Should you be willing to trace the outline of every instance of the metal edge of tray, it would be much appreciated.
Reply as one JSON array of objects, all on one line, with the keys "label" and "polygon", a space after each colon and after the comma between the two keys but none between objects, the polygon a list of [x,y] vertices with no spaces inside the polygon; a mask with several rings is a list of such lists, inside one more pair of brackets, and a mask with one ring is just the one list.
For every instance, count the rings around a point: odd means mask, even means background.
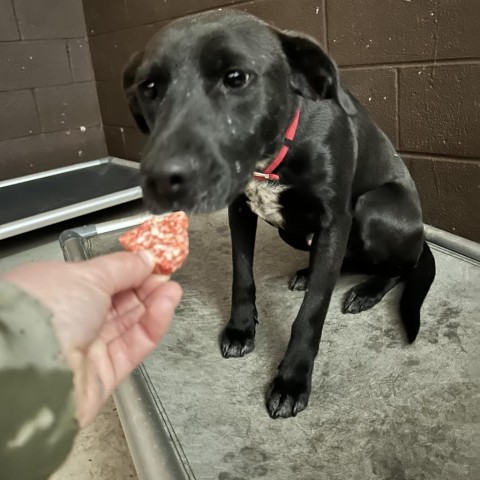
[{"label": "metal edge of tray", "polygon": [[[429,225],[425,224],[425,231],[427,241],[450,254],[454,253],[480,264],[480,243],[475,242],[445,231]],[[132,227],[142,223],[149,218],[150,215],[147,211],[136,215],[91,226],[83,227],[65,232],[62,235],[69,233],[77,234],[85,238],[91,235],[98,234],[104,234]]]},{"label": "metal edge of tray", "polygon": [[472,260],[477,263],[480,263],[480,243],[475,242],[456,235],[426,224],[425,227],[426,237],[428,242],[441,247],[449,253],[453,252],[467,258]]},{"label": "metal edge of tray", "polygon": [[168,429],[168,423],[165,419],[155,400],[153,393],[145,377],[146,373],[144,365],[140,365],[116,390],[114,397],[120,419],[139,480],[189,480],[193,478],[189,473],[185,458],[182,459],[181,448],[172,429]]},{"label": "metal edge of tray", "polygon": [[7,180],[0,181],[0,188],[7,187],[22,183],[52,176],[83,169],[95,166],[104,164],[109,162],[115,157],[107,157],[95,160],[58,168],[52,169]]},{"label": "metal edge of tray", "polygon": [[[40,214],[31,216],[2,225],[0,225],[0,240],[41,228],[60,222],[68,220],[80,215],[84,215],[142,198],[142,188],[138,186],[93,199],[81,202]],[[110,163],[129,167],[139,169],[139,163],[108,156],[107,158],[79,164],[69,167],[65,167],[27,176],[17,178],[11,181],[0,182],[0,188],[54,175],[73,171],[103,164]]]},{"label": "metal edge of tray", "polygon": [[[130,452],[139,480],[190,480],[194,477],[189,472],[185,456],[180,454],[181,448],[172,428],[168,428],[168,423],[165,419],[165,415],[159,408],[146,376],[144,368],[141,364],[116,390],[113,395],[122,426]],[[90,237],[103,233],[107,233],[126,228],[141,223],[146,215],[136,215],[128,218],[104,223],[97,225],[90,225],[65,231],[60,236],[59,240],[65,259],[70,262],[85,260],[93,257],[85,247],[85,243]]]},{"label": "metal edge of tray", "polygon": [[141,187],[134,187],[129,189],[82,202],[58,209],[52,210],[48,212],[28,217],[0,226],[0,240],[41,228],[74,218],[81,215],[85,215],[124,203],[142,198],[142,191]]},{"label": "metal edge of tray", "polygon": [[[179,480],[193,479],[194,475],[182,450],[179,442],[165,412],[156,400],[157,394],[144,367],[140,366],[123,382],[114,395],[115,400],[128,445],[140,480]],[[131,217],[66,231],[60,236],[60,243],[66,259],[70,261],[76,261],[92,257],[85,249],[85,242],[91,236],[113,232],[139,224],[147,217],[149,213],[142,213]],[[480,244],[462,238],[427,225],[425,227],[427,239],[430,243],[449,254],[455,253],[464,260],[472,260],[476,262],[480,260]]]},{"label": "metal edge of tray", "polygon": [[96,235],[97,233],[95,225],[88,225],[90,226],[79,227],[79,228],[67,230],[61,233],[59,240],[60,245],[64,258],[68,262],[76,262],[86,260],[92,258],[91,256],[85,247],[84,242],[88,241],[89,237]]},{"label": "metal edge of tray", "polygon": [[98,159],[53,169],[48,170],[7,180],[0,181],[0,188],[1,188],[39,179],[83,169],[105,164],[110,163],[126,166],[138,169],[140,168],[140,163],[111,156]]}]

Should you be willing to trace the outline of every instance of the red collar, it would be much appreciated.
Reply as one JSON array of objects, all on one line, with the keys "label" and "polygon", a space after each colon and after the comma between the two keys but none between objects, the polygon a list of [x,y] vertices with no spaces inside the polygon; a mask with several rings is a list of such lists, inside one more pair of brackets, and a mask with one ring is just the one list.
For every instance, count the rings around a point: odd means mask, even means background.
[{"label": "red collar", "polygon": [[285,158],[288,152],[290,147],[290,143],[294,140],[298,127],[300,117],[301,107],[299,106],[296,111],[295,115],[285,135],[285,143],[282,147],[279,153],[272,162],[271,164],[266,167],[263,173],[259,172],[254,172],[253,175],[256,180],[266,180],[279,181],[279,176],[273,173],[279,166]]}]

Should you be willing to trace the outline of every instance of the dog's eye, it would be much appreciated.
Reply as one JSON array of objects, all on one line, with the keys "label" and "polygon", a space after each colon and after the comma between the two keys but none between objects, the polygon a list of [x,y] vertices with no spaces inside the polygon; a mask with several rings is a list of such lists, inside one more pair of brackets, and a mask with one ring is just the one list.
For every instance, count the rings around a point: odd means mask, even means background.
[{"label": "dog's eye", "polygon": [[226,74],[224,78],[224,82],[225,86],[232,89],[236,89],[244,87],[248,82],[250,78],[249,74],[240,70],[231,70]]},{"label": "dog's eye", "polygon": [[157,84],[153,81],[149,82],[145,82],[145,83],[141,85],[141,92],[144,97],[150,99],[155,99],[158,95],[158,89]]}]

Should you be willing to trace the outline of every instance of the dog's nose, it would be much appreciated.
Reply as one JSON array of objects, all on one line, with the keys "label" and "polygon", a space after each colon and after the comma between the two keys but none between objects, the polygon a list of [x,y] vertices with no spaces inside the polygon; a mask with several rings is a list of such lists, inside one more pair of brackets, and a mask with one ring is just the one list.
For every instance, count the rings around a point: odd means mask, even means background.
[{"label": "dog's nose", "polygon": [[173,159],[170,161],[155,165],[153,169],[144,168],[143,172],[146,178],[147,187],[154,190],[159,195],[174,200],[181,198],[188,192],[194,176],[194,171],[191,162],[186,159]]},{"label": "dog's nose", "polygon": [[187,182],[189,175],[185,168],[177,164],[169,165],[160,172],[155,175],[155,179],[158,190],[166,192],[167,190],[171,193],[179,193]]}]

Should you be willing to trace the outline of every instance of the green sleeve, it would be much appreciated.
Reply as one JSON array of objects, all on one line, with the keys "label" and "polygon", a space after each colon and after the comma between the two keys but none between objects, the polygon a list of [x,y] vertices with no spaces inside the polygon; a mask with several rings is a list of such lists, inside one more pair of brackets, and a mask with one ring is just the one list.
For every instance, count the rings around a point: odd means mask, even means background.
[{"label": "green sleeve", "polygon": [[75,409],[72,373],[63,361],[60,354],[60,346],[50,321],[51,315],[40,303],[12,284],[0,281],[0,480],[44,480],[62,464],[71,449],[78,427],[74,416]]}]

